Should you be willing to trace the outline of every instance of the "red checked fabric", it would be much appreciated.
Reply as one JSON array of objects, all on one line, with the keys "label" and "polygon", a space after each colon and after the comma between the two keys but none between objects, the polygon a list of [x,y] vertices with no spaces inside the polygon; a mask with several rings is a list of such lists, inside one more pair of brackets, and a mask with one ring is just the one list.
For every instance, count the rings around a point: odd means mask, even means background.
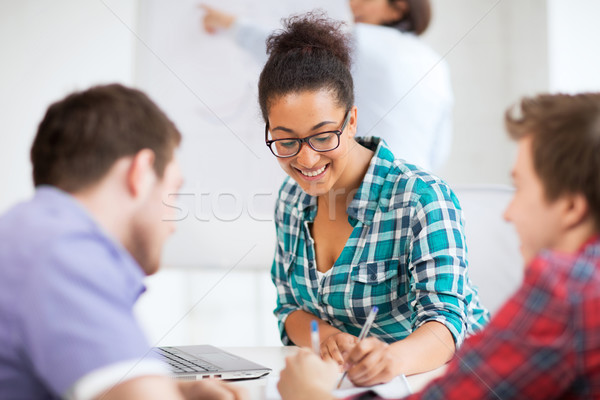
[{"label": "red checked fabric", "polygon": [[[545,251],[528,267],[524,283],[482,332],[468,339],[450,365],[447,374],[432,383],[422,392],[412,396],[407,399],[504,399],[600,399],[600,238],[596,237],[588,242],[578,254],[569,256]],[[355,397],[354,399],[377,399],[372,393]]]}]

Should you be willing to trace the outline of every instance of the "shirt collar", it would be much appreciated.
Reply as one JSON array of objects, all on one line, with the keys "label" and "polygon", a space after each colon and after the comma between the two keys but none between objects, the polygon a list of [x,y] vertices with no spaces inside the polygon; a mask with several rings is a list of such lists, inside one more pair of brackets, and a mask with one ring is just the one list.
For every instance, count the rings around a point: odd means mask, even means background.
[{"label": "shirt collar", "polygon": [[586,240],[581,246],[579,252],[583,253],[587,251],[591,251],[593,253],[598,253],[598,252],[600,248],[600,234],[598,233],[594,233],[591,237]]},{"label": "shirt collar", "polygon": [[371,159],[368,169],[356,194],[350,203],[347,210],[349,221],[354,227],[356,219],[366,225],[370,225],[379,206],[383,185],[391,167],[394,162],[394,156],[388,146],[382,139],[374,137],[361,137],[356,139],[357,142],[367,148],[374,151],[374,155]]},{"label": "shirt collar", "polygon": [[[361,145],[375,152],[370,162],[368,169],[357,192],[347,208],[347,212],[350,224],[355,227],[357,220],[366,225],[370,225],[378,207],[382,189],[386,177],[394,162],[394,155],[386,144],[381,138],[373,137],[359,137],[354,140]],[[308,194],[301,190],[298,198],[297,205],[299,212],[304,214],[304,219],[310,222],[313,221],[316,215],[317,205],[317,198]]]}]

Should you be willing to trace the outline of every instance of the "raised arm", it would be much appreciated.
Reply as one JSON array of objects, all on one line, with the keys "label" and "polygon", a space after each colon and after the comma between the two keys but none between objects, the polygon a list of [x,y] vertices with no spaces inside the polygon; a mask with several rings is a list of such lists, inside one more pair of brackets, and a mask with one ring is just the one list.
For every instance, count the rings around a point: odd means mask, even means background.
[{"label": "raised arm", "polygon": [[235,40],[236,44],[253,56],[257,62],[262,65],[267,61],[266,46],[266,39],[272,32],[274,28],[260,25],[248,20],[216,9],[201,3],[200,7],[204,12],[202,19],[202,25],[206,32],[213,34],[224,32],[231,36]]}]

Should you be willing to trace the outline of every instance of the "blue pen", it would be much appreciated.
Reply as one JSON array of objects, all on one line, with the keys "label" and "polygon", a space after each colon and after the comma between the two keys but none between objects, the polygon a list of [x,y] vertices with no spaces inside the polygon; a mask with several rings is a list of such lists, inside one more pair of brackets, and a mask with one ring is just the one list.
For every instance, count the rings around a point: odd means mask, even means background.
[{"label": "blue pen", "polygon": [[[365,323],[362,328],[358,338],[358,342],[359,342],[364,339],[367,335],[373,323],[375,318],[378,311],[378,307],[377,306],[373,306],[369,314]],[[345,371],[342,376],[337,386],[338,390],[340,388],[343,381],[347,374],[347,371]]]},{"label": "blue pen", "polygon": [[316,354],[320,356],[320,339],[319,332],[318,323],[316,320],[312,320],[311,323],[311,342],[313,350]]}]

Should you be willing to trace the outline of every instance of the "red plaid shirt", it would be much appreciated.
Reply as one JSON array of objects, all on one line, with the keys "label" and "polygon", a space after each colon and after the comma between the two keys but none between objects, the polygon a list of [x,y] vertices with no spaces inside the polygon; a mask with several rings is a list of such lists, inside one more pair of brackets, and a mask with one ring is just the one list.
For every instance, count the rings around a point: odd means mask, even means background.
[{"label": "red plaid shirt", "polygon": [[[496,399],[500,400],[519,399],[600,399],[600,238],[596,237],[588,242],[577,255],[567,255],[545,251],[529,265],[522,286],[507,302],[482,332],[467,339],[451,363],[445,375],[430,384],[421,392],[406,399]],[[354,397],[354,399],[378,399],[371,393]]]}]

